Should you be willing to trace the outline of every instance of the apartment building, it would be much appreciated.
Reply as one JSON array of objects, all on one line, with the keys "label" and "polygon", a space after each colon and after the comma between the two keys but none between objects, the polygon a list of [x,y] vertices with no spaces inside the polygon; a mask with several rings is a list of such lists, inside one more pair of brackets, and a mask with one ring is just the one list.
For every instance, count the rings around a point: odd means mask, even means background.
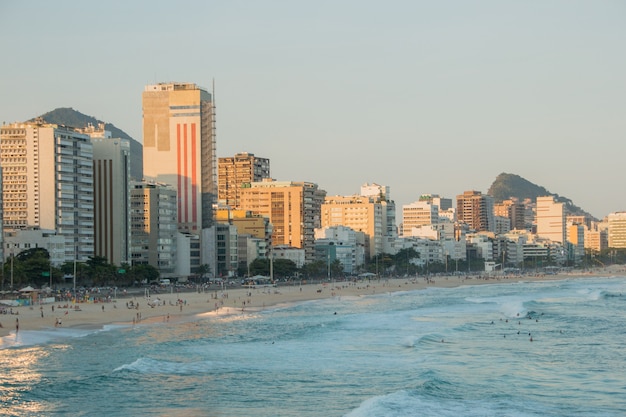
[{"label": "apartment building", "polygon": [[32,123],[17,123],[1,126],[0,131],[0,163],[2,167],[3,199],[3,217],[5,229],[39,228],[53,231],[65,239],[65,261],[85,261],[94,255],[94,232],[93,147],[89,137],[69,127],[36,121]]},{"label": "apartment building", "polygon": [[238,153],[232,157],[222,157],[218,159],[218,198],[219,202],[235,209],[239,208],[241,191],[243,187],[249,187],[252,182],[257,182],[261,181],[265,178],[270,178],[270,159],[257,157],[251,153],[243,152],[245,153]]}]

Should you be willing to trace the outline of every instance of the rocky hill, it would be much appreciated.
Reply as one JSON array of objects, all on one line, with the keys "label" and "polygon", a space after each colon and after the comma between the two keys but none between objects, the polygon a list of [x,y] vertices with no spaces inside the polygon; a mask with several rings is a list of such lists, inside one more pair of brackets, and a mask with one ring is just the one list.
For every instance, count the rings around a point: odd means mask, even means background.
[{"label": "rocky hill", "polygon": [[496,203],[515,197],[522,201],[527,198],[536,202],[536,198],[542,196],[553,196],[555,201],[564,203],[567,213],[573,215],[584,215],[592,219],[596,219],[593,216],[574,204],[570,199],[551,192],[545,188],[535,184],[515,174],[501,173],[497,177],[488,190],[487,194],[493,197]]},{"label": "rocky hill", "polygon": [[41,119],[48,123],[63,125],[78,128],[82,128],[86,127],[90,124],[97,127],[99,123],[104,123],[105,129],[111,133],[113,138],[117,138],[128,139],[130,143],[131,159],[131,176],[133,179],[140,180],[143,178],[143,155],[142,144],[137,141],[125,132],[111,123],[108,123],[91,116],[86,115],[71,108],[58,108],[30,120]]}]

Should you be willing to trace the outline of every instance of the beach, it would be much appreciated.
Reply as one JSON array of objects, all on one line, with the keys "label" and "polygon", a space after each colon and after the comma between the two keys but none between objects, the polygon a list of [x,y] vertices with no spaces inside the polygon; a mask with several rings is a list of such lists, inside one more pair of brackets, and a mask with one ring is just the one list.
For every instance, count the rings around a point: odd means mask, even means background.
[{"label": "beach", "polygon": [[[20,330],[0,338],[0,387],[3,416],[33,416],[102,415],[113,416],[205,416],[316,417],[320,415],[358,417],[423,415],[443,417],[552,416],[623,416],[626,405],[623,377],[624,366],[626,278],[623,268],[605,270],[570,271],[561,275],[528,275],[486,278],[441,276],[367,281],[354,283],[341,282],[220,291],[150,294],[121,297],[119,291],[106,303],[79,303],[79,312],[57,302],[52,316],[52,305],[20,307]],[[5,326],[16,316],[1,315]],[[56,318],[63,317],[61,328],[54,328]]]},{"label": "beach", "polygon": [[335,297],[354,297],[400,291],[413,291],[430,287],[449,288],[464,285],[475,285],[525,281],[561,280],[573,276],[603,277],[626,273],[626,266],[613,266],[589,270],[575,270],[566,274],[493,276],[481,275],[447,275],[373,279],[354,282],[343,281],[299,284],[250,288],[213,288],[179,291],[174,287],[163,287],[159,293],[144,293],[133,296],[118,294],[108,302],[58,302],[6,308],[14,314],[0,314],[0,338],[16,333],[16,323],[21,331],[66,328],[98,329],[110,324],[129,325],[138,325],[161,322],[174,323],[188,321],[200,314],[224,315],[245,313],[279,305]]}]

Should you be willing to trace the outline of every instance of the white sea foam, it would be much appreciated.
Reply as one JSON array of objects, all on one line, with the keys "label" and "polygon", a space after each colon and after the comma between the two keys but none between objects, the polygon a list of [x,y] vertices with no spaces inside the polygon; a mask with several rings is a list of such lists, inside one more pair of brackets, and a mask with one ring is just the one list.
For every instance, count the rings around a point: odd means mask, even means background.
[{"label": "white sea foam", "polygon": [[158,360],[150,358],[140,358],[129,364],[122,365],[115,369],[114,372],[129,371],[147,374],[184,375],[199,374],[208,373],[216,369],[216,364],[212,361],[178,362]]},{"label": "white sea foam", "polygon": [[487,401],[470,401],[458,399],[441,400],[441,398],[419,395],[414,392],[403,390],[386,395],[372,397],[363,402],[359,407],[346,414],[345,417],[368,417],[381,416],[390,417],[423,416],[454,417],[462,416],[469,417],[500,417],[504,415],[512,417],[544,416],[544,408],[538,407],[538,412],[520,412],[512,402],[500,403],[495,403]]}]

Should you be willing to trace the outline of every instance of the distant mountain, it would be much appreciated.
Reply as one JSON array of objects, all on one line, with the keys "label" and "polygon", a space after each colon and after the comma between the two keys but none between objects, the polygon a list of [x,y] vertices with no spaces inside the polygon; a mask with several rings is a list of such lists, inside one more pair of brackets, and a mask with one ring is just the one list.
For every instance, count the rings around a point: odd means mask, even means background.
[{"label": "distant mountain", "polygon": [[111,133],[113,138],[117,138],[128,139],[130,143],[131,159],[131,176],[133,179],[140,180],[143,178],[143,149],[142,144],[137,141],[125,132],[111,123],[108,123],[91,116],[86,115],[71,108],[58,108],[30,120],[30,122],[34,121],[39,118],[48,123],[63,125],[76,128],[85,128],[90,124],[97,128],[99,123],[104,123],[105,129]]},{"label": "distant mountain", "polygon": [[487,194],[493,197],[497,204],[512,197],[518,198],[522,203],[525,199],[529,199],[535,202],[537,197],[546,196],[553,196],[555,201],[564,203],[567,213],[573,215],[584,215],[592,219],[596,219],[593,216],[577,206],[569,199],[550,192],[544,187],[534,184],[523,178],[515,174],[501,173],[492,184],[488,190]]},{"label": "distant mountain", "polygon": [[97,127],[99,123],[105,123],[105,130],[111,132],[113,138],[134,139],[128,134],[111,123],[107,123],[92,116],[89,116],[82,113],[71,108],[57,108],[38,117],[49,123],[64,125],[72,127],[81,128],[87,127],[89,123],[96,127]]}]

